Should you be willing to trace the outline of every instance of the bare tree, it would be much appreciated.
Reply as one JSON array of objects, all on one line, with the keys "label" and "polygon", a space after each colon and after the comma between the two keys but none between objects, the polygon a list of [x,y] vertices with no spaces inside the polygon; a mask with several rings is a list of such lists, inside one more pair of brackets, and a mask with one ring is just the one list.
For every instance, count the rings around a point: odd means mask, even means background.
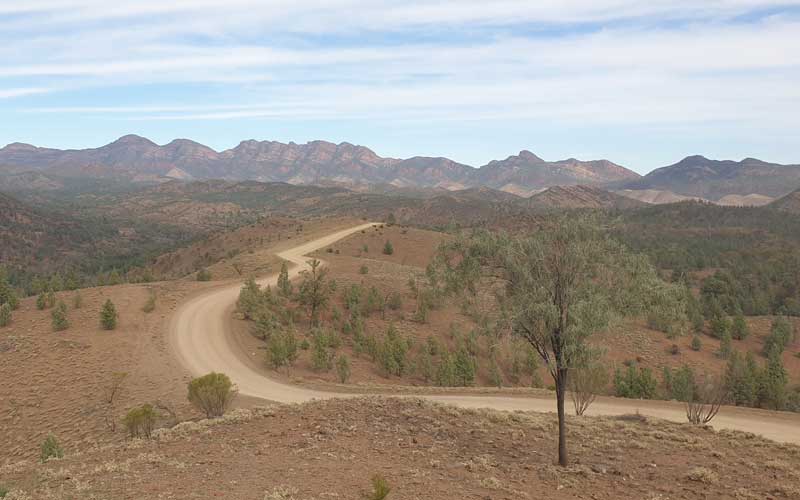
[{"label": "bare tree", "polygon": [[726,399],[728,394],[728,389],[720,377],[716,377],[712,375],[705,374],[700,381],[696,383],[694,388],[686,402],[686,412],[687,418],[690,423],[699,425],[708,423],[715,418]]},{"label": "bare tree", "polygon": [[592,362],[583,366],[575,368],[570,375],[569,380],[569,389],[571,398],[575,409],[576,415],[582,416],[589,407],[595,400],[597,395],[603,392],[608,387],[608,372],[604,366],[597,362]]},{"label": "bare tree", "polygon": [[112,433],[116,431],[116,420],[115,415],[116,403],[122,391],[124,383],[128,375],[128,372],[113,372],[109,384],[103,392],[102,401],[104,409],[104,418],[106,425]]},{"label": "bare tree", "polygon": [[526,340],[543,359],[555,383],[559,439],[558,451],[559,465],[568,465],[566,440],[565,399],[569,372],[586,358],[589,347],[586,341],[588,337],[607,328],[616,316],[641,314],[666,297],[677,295],[667,292],[671,285],[664,283],[646,257],[635,255],[607,236],[592,218],[565,218],[557,219],[552,226],[524,236],[512,236],[481,231],[445,244],[437,258],[444,267],[448,291],[452,293],[477,292],[479,288],[493,287],[498,305],[496,309],[507,331]]}]

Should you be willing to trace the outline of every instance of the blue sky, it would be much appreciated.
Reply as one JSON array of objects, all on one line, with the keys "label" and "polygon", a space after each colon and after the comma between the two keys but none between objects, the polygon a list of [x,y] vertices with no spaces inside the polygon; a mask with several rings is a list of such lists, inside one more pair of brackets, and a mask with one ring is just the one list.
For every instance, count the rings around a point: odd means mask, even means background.
[{"label": "blue sky", "polygon": [[535,0],[323,0],[25,0],[0,0],[0,145],[16,141],[61,148],[96,147],[132,132],[164,144],[175,138],[191,138],[221,151],[247,139],[305,142],[316,139],[364,144],[384,156],[443,155],[475,166],[528,149],[546,159],[607,158],[643,173],[694,153],[729,160],[750,156],[783,163],[800,163],[800,0],[780,2],[765,0]]}]

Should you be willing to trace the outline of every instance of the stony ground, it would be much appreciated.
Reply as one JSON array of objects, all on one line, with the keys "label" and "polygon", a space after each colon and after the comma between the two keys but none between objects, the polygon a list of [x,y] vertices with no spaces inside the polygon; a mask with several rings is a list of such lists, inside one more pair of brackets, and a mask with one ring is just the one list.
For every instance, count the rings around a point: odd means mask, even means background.
[{"label": "stony ground", "polygon": [[0,469],[2,480],[12,492],[5,499],[199,499],[218,498],[266,500],[277,499],[369,498],[372,476],[382,475],[393,489],[387,499],[650,499],[762,499],[797,498],[800,493],[800,447],[776,444],[753,436],[640,418],[635,415],[620,418],[574,417],[568,422],[572,465],[566,468],[554,466],[556,421],[553,415],[460,410],[409,399],[362,398],[316,402],[298,406],[274,406],[235,411],[219,421],[186,422],[159,432],[153,441],[137,440],[76,455],[42,464],[25,462]]}]

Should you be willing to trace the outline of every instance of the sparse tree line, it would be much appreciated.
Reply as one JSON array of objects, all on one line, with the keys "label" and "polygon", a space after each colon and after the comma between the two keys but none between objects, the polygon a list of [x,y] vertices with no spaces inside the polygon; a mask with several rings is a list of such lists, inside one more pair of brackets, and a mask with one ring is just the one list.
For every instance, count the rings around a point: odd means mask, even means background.
[{"label": "sparse tree line", "polygon": [[[66,302],[58,298],[53,290],[42,291],[37,295],[35,305],[38,310],[51,310],[51,323],[53,331],[58,332],[70,328],[69,309]],[[13,313],[19,306],[19,300],[15,291],[9,283],[7,277],[2,268],[0,268],[0,328],[8,326],[13,322]],[[115,330],[118,320],[118,315],[115,305],[111,300],[107,298],[99,313],[99,324],[105,330]],[[83,297],[78,289],[72,293],[71,303],[72,309],[81,309],[83,305]]]}]

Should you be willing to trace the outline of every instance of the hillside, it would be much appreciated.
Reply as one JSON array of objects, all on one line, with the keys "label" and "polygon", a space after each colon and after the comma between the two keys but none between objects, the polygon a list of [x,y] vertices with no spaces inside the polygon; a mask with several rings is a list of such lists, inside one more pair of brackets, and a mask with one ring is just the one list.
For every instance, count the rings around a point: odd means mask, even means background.
[{"label": "hillside", "polygon": [[155,439],[101,449],[43,464],[21,464],[0,469],[15,498],[92,498],[137,499],[146,496],[179,499],[217,497],[260,500],[309,500],[319,498],[370,498],[372,476],[380,474],[392,489],[387,499],[433,498],[442,500],[472,498],[619,499],[795,498],[800,492],[798,448],[735,432],[722,432],[635,416],[569,418],[568,433],[580,446],[575,446],[575,465],[562,469],[553,465],[555,415],[549,414],[496,412],[485,410],[461,410],[414,399],[361,398],[352,400],[327,400],[291,406],[276,405],[235,411],[219,421],[189,421],[158,432]]},{"label": "hillside", "polygon": [[440,157],[415,157],[407,159],[383,158],[368,148],[347,143],[334,144],[326,141],[314,141],[303,144],[248,140],[231,149],[219,152],[193,141],[179,139],[161,146],[143,137],[128,135],[99,148],[79,150],[59,150],[14,143],[0,149],[0,174],[30,170],[60,176],[83,177],[118,177],[131,182],[162,182],[167,179],[221,179],[320,185],[331,184],[357,188],[367,185],[386,184],[403,188],[438,188],[457,190],[471,187],[486,186],[513,192],[529,193],[555,185],[600,184],[637,178],[637,174],[605,160],[584,162],[573,159],[554,162],[547,162],[527,151],[500,161],[494,161],[478,169]]},{"label": "hillside", "polygon": [[556,186],[534,195],[528,199],[527,204],[534,207],[553,209],[573,209],[580,208],[603,209],[629,209],[644,206],[644,202],[622,196],[596,187],[577,185],[575,186]]},{"label": "hillside", "polygon": [[642,178],[621,184],[621,189],[670,191],[679,195],[701,198],[716,201],[728,195],[758,195],[775,198],[785,195],[800,186],[800,165],[781,165],[750,158],[738,162],[728,160],[722,161],[709,159],[702,156],[690,156],[675,164],[655,170]]},{"label": "hillside", "polygon": [[769,207],[784,211],[795,214],[800,214],[800,189],[797,190],[769,204]]}]

